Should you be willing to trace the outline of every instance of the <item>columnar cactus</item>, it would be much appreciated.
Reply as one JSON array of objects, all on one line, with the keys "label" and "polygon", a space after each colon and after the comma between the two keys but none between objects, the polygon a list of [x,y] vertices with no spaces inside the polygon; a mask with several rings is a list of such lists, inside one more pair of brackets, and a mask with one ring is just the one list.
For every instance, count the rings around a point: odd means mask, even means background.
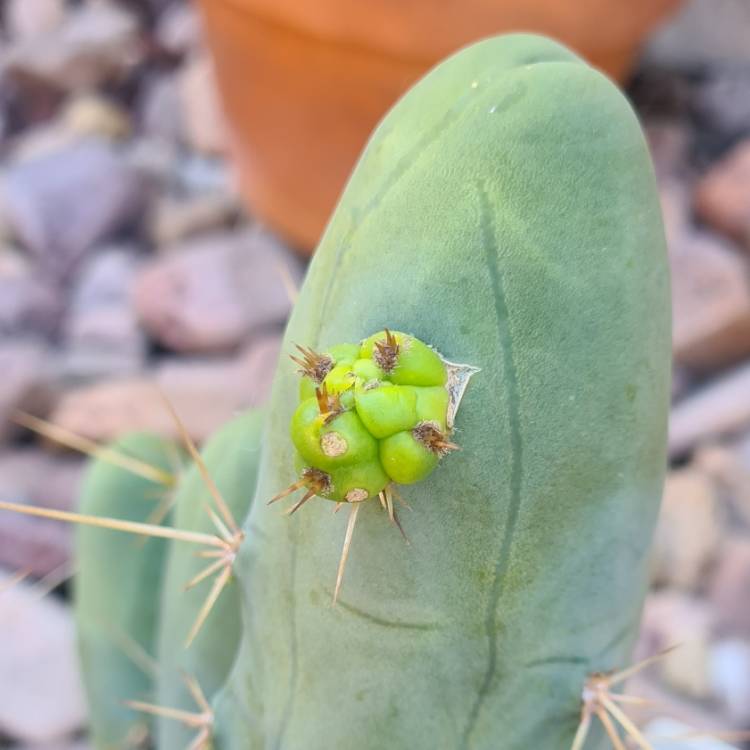
[{"label": "columnar cactus", "polygon": [[[624,98],[608,80],[552,40],[516,34],[483,41],[446,60],[399,102],[375,132],[321,241],[286,333],[285,347],[297,362],[281,361],[265,423],[256,482],[252,465],[221,488],[238,519],[251,504],[241,530],[218,518],[218,540],[196,533],[188,540],[208,544],[223,587],[232,571],[240,594],[204,619],[205,648],[188,663],[175,657],[175,645],[198,609],[176,594],[178,581],[195,573],[171,559],[162,598],[159,660],[172,681],[179,662],[207,684],[184,693],[159,689],[161,708],[181,709],[199,744],[222,749],[340,750],[464,748],[474,750],[600,750],[618,741],[612,722],[624,722],[608,696],[616,681],[605,674],[628,663],[646,585],[647,557],[663,479],[669,376],[669,304],[664,242],[652,169],[639,125]],[[316,495],[351,507],[349,520],[329,512],[341,506],[315,501],[290,518],[268,502],[297,490],[297,505]],[[411,545],[391,532],[393,484],[412,509],[400,518]],[[459,400],[445,359],[455,361],[478,370]],[[179,527],[210,494],[197,489],[180,491]],[[349,555],[345,583],[334,606],[331,573],[339,559],[342,536]],[[206,450],[207,473],[221,475],[224,450]],[[184,738],[158,732],[159,750],[181,747]],[[226,444],[236,455],[256,439],[239,434]],[[158,595],[157,584],[143,580],[143,598]],[[80,566],[97,565],[82,547]],[[588,728],[603,716],[605,731]]]}]

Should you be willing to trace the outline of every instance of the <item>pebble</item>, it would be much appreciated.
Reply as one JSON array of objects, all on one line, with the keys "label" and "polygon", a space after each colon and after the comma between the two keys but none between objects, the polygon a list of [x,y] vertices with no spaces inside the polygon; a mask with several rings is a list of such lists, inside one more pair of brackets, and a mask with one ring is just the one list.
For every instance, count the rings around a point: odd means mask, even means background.
[{"label": "pebble", "polygon": [[155,204],[150,215],[149,226],[149,236],[154,245],[167,251],[169,247],[209,231],[227,228],[237,220],[240,214],[240,208],[237,197],[230,192],[215,192],[177,198],[169,195],[161,197]]},{"label": "pebble", "polygon": [[260,405],[269,394],[280,346],[280,335],[273,334],[256,341],[236,357],[198,360],[184,359],[168,360],[159,365],[151,376],[104,381],[100,383],[75,389],[64,394],[49,420],[71,431],[97,441],[108,441],[129,431],[150,431],[177,437],[176,428],[165,408],[160,391],[167,396],[194,439],[201,442],[228,420],[244,409]]},{"label": "pebble", "polygon": [[690,591],[697,591],[703,582],[707,571],[713,562],[722,539],[723,527],[723,516],[715,487],[710,476],[694,468],[672,470],[667,476],[659,520],[655,537],[652,555],[652,583]]},{"label": "pebble", "polygon": [[113,246],[98,251],[79,271],[72,292],[68,314],[63,325],[63,349],[61,357],[60,372],[63,377],[80,380],[131,375],[140,371],[145,365],[147,343],[131,301],[132,288],[141,262],[136,248],[125,246]]},{"label": "pebble", "polygon": [[181,109],[185,122],[185,135],[188,145],[197,152],[212,155],[226,153],[226,126],[216,87],[213,63],[206,53],[195,56],[187,62],[179,76],[178,86]]},{"label": "pebble", "polygon": [[649,594],[646,601],[641,628],[641,642],[648,650],[642,657],[650,656],[670,647],[677,647],[659,659],[654,667],[667,685],[682,695],[704,701],[712,696],[709,652],[714,626],[714,613],[705,601],[676,591],[664,591]]},{"label": "pebble", "polygon": [[750,363],[745,363],[726,374],[711,381],[685,398],[673,407],[670,418],[668,444],[670,455],[679,456],[699,445],[715,438],[739,433],[750,424]]},{"label": "pebble", "polygon": [[695,727],[667,717],[662,717],[653,720],[645,727],[644,732],[646,738],[652,745],[653,750],[735,750],[735,746],[726,743],[719,739],[697,733]]},{"label": "pebble", "polygon": [[60,282],[68,280],[86,254],[96,245],[109,238],[126,223],[137,216],[146,198],[143,177],[128,164],[116,148],[97,139],[88,139],[45,157],[15,166],[8,170],[0,186],[0,205],[10,226],[21,244],[34,255],[40,269],[45,276]]},{"label": "pebble", "polygon": [[713,372],[741,360],[750,353],[750,266],[747,259],[739,254],[721,238],[705,232],[694,232],[686,239],[671,246],[670,263],[672,273],[673,347],[676,361],[696,372]]},{"label": "pebble", "polygon": [[697,184],[695,195],[695,209],[698,215],[709,224],[733,238],[750,252],[750,138],[739,142],[727,155],[713,165]]},{"label": "pebble", "polygon": [[21,742],[36,743],[50,742],[68,736],[85,726],[86,716],[85,703],[79,674],[73,619],[69,609],[54,597],[40,597],[33,587],[23,582],[0,591],[0,644],[13,644],[13,648],[0,648],[0,732]]},{"label": "pebble", "polygon": [[32,39],[51,33],[63,25],[65,18],[65,0],[10,0],[5,4],[4,13],[4,20],[11,40],[18,41]]},{"label": "pebble", "polygon": [[718,617],[722,634],[750,637],[750,608],[747,604],[750,600],[750,537],[737,537],[725,540],[711,584],[709,595]]},{"label": "pebble", "polygon": [[195,353],[229,351],[262,330],[285,320],[291,308],[287,277],[296,285],[301,277],[299,262],[276,238],[264,231],[254,229],[248,231],[210,235],[170,249],[142,271],[135,286],[134,301],[139,317],[147,331],[164,346],[174,351]]},{"label": "pebble", "polygon": [[89,2],[80,4],[69,13],[62,24],[46,33],[22,40],[10,46],[5,55],[5,67],[12,71],[17,71],[68,90],[90,90],[122,74],[136,65],[143,53],[136,16],[123,5],[110,2]]},{"label": "pebble", "polygon": [[712,645],[710,655],[710,665],[713,693],[723,704],[730,721],[739,726],[746,726],[750,721],[750,644],[747,640],[735,639],[725,639]]},{"label": "pebble", "polygon": [[0,340],[0,413],[0,443],[18,431],[11,419],[16,410],[34,410],[38,413],[42,413],[50,407],[55,397],[55,393],[50,364],[50,355],[46,344],[35,338],[20,338]]}]

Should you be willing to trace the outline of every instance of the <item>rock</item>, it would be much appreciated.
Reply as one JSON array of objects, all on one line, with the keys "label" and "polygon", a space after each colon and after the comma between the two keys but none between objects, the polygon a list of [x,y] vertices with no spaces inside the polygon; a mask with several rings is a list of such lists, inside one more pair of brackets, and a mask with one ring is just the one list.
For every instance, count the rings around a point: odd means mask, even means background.
[{"label": "rock", "polygon": [[56,331],[64,302],[60,292],[52,284],[41,279],[35,274],[26,259],[11,250],[0,251],[0,338],[15,337],[29,335],[50,336]]},{"label": "rock", "polygon": [[[0,500],[72,511],[76,506],[84,465],[83,459],[76,455],[50,455],[37,448],[23,448],[0,453]],[[71,556],[71,528],[59,522],[8,513],[3,513],[0,519],[0,565],[16,570],[29,570],[35,575],[41,577],[60,570],[68,564]]]},{"label": "rock", "polygon": [[[40,577],[59,571],[69,564],[72,557],[72,529],[59,522],[15,514],[8,512],[1,512],[0,523],[0,564],[14,570],[28,570],[34,575]],[[16,503],[20,500],[16,497],[5,498]]]},{"label": "rock", "polygon": [[712,166],[705,176],[698,183],[695,194],[695,209],[698,215],[715,228],[733,238],[750,250],[750,138],[741,141],[724,157]]},{"label": "rock", "polygon": [[258,230],[211,235],[174,248],[142,271],[135,288],[135,304],[141,321],[155,339],[171,350],[187,352],[206,352],[230,350],[262,329],[285,320],[291,307],[284,274],[288,273],[297,282],[301,275],[298,262],[282,244],[269,233]]},{"label": "rock", "polygon": [[678,120],[659,120],[645,123],[644,130],[657,177],[660,183],[665,180],[684,177],[685,168],[688,161],[688,149],[690,142],[690,133],[686,125]]},{"label": "rock", "polygon": [[84,726],[86,718],[85,705],[78,668],[73,618],[67,607],[52,597],[40,598],[33,588],[22,582],[0,593],[0,641],[5,647],[0,650],[0,729],[4,734],[25,742],[49,742],[73,733]]},{"label": "rock", "polygon": [[701,83],[695,94],[693,106],[700,132],[709,133],[716,141],[724,144],[732,142],[741,136],[750,133],[750,78],[747,67],[723,67],[710,70],[707,80]]},{"label": "rock", "polygon": [[165,188],[178,179],[180,156],[176,144],[158,137],[149,136],[136,138],[121,151],[127,165],[141,175],[150,183]]},{"label": "rock", "polygon": [[670,718],[663,717],[652,720],[644,729],[645,738],[651,743],[652,750],[735,750],[735,746],[726,743],[709,735],[703,735],[696,731],[696,727]]},{"label": "rock", "polygon": [[12,140],[8,155],[8,164],[17,165],[27,162],[32,162],[51,156],[74,146],[80,141],[80,137],[64,125],[58,118],[57,119],[23,130],[17,137]]},{"label": "rock", "polygon": [[687,72],[699,72],[716,64],[736,63],[740,64],[750,62],[750,45],[746,42],[750,36],[750,6],[743,0],[687,0],[679,12],[651,36],[642,55],[641,64],[647,67],[674,69]]},{"label": "rock", "polygon": [[659,194],[663,217],[668,248],[671,256],[692,232],[690,224],[690,195],[687,186],[684,181],[671,177],[666,177],[659,182]]},{"label": "rock", "polygon": [[128,114],[115,103],[95,94],[81,94],[74,97],[66,106],[62,115],[63,126],[72,133],[80,137],[97,136],[115,141],[123,139],[129,136],[131,128]]},{"label": "rock", "polygon": [[[690,734],[727,731],[728,725],[727,718],[719,713],[715,703],[706,703],[687,698],[667,689],[656,681],[639,673],[627,681],[623,693],[643,699],[645,703],[628,705],[627,712],[639,727],[644,727],[652,720],[667,716],[690,727]],[[675,745],[663,746],[663,750],[674,750]],[[664,741],[664,737],[660,735],[659,741]],[[670,737],[677,736],[670,733]],[[695,747],[691,745],[691,750]]]},{"label": "rock", "polygon": [[730,538],[724,543],[721,555],[711,583],[710,594],[711,601],[716,610],[722,632],[728,635],[750,636],[750,608],[747,604],[750,599],[750,540],[746,538]]},{"label": "rock", "polygon": [[63,510],[72,510],[76,508],[85,462],[84,458],[76,453],[60,453],[51,454],[38,447],[27,446],[0,452],[0,494],[4,500],[20,502]]},{"label": "rock", "polygon": [[710,658],[711,679],[714,693],[724,705],[728,716],[733,723],[739,726],[746,726],[750,721],[750,645],[746,640],[732,639],[718,641],[711,647]]},{"label": "rock", "polygon": [[737,521],[750,530],[750,460],[743,455],[742,442],[737,445],[729,446],[709,445],[698,450],[695,455],[693,463],[699,470],[710,476],[714,485],[719,491],[722,500],[731,511],[733,525],[737,525]]},{"label": "rock", "polygon": [[673,646],[678,646],[658,660],[654,668],[660,675],[666,684],[681,694],[694,699],[708,699],[712,695],[709,662],[709,650],[712,633],[715,624],[713,612],[704,601],[679,593],[666,591],[652,594],[647,597],[642,621],[639,659],[646,658]]},{"label": "rock", "polygon": [[668,443],[670,455],[675,456],[683,453],[710,439],[739,432],[750,423],[750,364],[745,364],[706,385],[680,402],[672,409],[669,428],[669,438]]},{"label": "rock", "polygon": [[688,591],[697,591],[701,585],[705,573],[713,562],[722,539],[723,517],[715,488],[710,477],[695,468],[672,470],[667,477],[652,555],[652,584],[679,588]]},{"label": "rock", "polygon": [[181,109],[180,93],[177,74],[172,73],[161,74],[149,76],[144,83],[138,105],[139,111],[139,119],[141,123],[143,132],[148,137],[162,139],[173,144],[185,142],[185,124]]},{"label": "rock", "polygon": [[71,378],[86,380],[99,377],[129,375],[140,371],[145,362],[146,339],[131,303],[131,292],[140,261],[135,249],[124,246],[114,246],[98,251],[79,272],[73,292],[69,312],[63,327],[63,349],[61,375]]},{"label": "rock", "polygon": [[172,55],[183,56],[199,49],[202,43],[202,38],[200,22],[196,9],[191,5],[184,3],[172,3],[159,17],[156,29],[156,37],[161,47]]},{"label": "rock", "polygon": [[152,376],[111,381],[70,391],[62,397],[50,420],[60,426],[94,440],[108,441],[129,431],[146,430],[177,437],[175,426],[165,408],[159,390],[166,394],[195,440],[202,441],[222,424],[242,410],[261,404],[269,393],[279,351],[280,336],[273,335],[256,342],[237,358],[216,360],[177,360],[164,362]]},{"label": "rock", "polygon": [[0,188],[0,204],[11,227],[24,246],[34,254],[42,272],[52,279],[63,282],[70,277],[79,261],[98,243],[104,241],[138,213],[146,197],[143,177],[112,146],[91,138],[49,156],[13,167],[7,172]]},{"label": "rock", "polygon": [[50,32],[15,44],[6,52],[5,65],[11,72],[15,70],[69,90],[83,90],[92,89],[114,77],[120,76],[138,62],[142,54],[137,17],[122,5],[109,2],[89,2],[78,6],[67,15],[63,24]]},{"label": "rock", "polygon": [[197,194],[218,191],[227,191],[234,192],[234,179],[229,167],[223,159],[193,153],[180,159],[177,164],[177,186],[187,194]]},{"label": "rock", "polygon": [[218,192],[185,197],[180,199],[168,196],[161,197],[156,203],[150,217],[149,232],[152,242],[158,247],[167,247],[208,231],[226,228],[237,220],[240,212],[238,198],[230,193]]},{"label": "rock", "polygon": [[15,41],[33,39],[53,32],[64,23],[66,9],[64,0],[11,0],[5,4],[4,13],[4,20],[11,39]]},{"label": "rock", "polygon": [[217,92],[213,65],[207,54],[200,54],[188,61],[180,74],[178,83],[181,109],[185,121],[187,142],[189,146],[199,152],[207,154],[224,154],[226,147],[226,129],[223,113]]},{"label": "rock", "polygon": [[670,260],[672,275],[673,336],[674,354],[677,362],[698,372],[709,372],[737,362],[750,353],[750,270],[747,261],[717,236],[702,232],[697,232],[671,245]]},{"label": "rock", "polygon": [[54,397],[49,364],[49,354],[45,344],[35,339],[13,339],[0,341],[0,372],[3,376],[0,380],[0,441],[11,435],[15,428],[10,420],[16,409],[44,413],[49,407]]}]

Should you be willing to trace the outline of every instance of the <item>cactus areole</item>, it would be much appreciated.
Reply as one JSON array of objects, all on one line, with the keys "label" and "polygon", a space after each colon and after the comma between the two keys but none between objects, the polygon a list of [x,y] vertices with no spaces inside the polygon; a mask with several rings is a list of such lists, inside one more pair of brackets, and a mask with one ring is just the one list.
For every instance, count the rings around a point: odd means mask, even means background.
[{"label": "cactus areole", "polygon": [[316,495],[340,503],[356,503],[378,497],[385,506],[392,483],[412,484],[426,478],[442,458],[459,447],[449,439],[457,409],[469,379],[478,368],[450,363],[424,342],[406,333],[390,331],[386,328],[357,344],[338,344],[321,353],[298,346],[301,356],[292,356],[302,378],[299,392],[300,402],[291,420],[290,433],[297,455],[298,480],[274,499],[279,499],[302,488],[306,492],[291,512]]}]

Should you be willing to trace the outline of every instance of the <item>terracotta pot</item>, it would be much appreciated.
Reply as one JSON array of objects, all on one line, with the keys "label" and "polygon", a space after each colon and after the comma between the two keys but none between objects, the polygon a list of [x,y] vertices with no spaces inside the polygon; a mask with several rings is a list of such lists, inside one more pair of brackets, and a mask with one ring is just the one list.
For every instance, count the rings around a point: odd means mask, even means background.
[{"label": "terracotta pot", "polygon": [[216,62],[219,85],[227,115],[244,192],[252,211],[300,249],[308,252],[315,246],[357,157],[373,127],[403,91],[436,62],[468,42],[502,31],[529,30],[548,34],[568,44],[611,75],[621,78],[628,70],[643,34],[680,0],[580,0],[574,4],[550,0],[379,0],[367,3],[348,0],[201,0],[209,44]]}]

